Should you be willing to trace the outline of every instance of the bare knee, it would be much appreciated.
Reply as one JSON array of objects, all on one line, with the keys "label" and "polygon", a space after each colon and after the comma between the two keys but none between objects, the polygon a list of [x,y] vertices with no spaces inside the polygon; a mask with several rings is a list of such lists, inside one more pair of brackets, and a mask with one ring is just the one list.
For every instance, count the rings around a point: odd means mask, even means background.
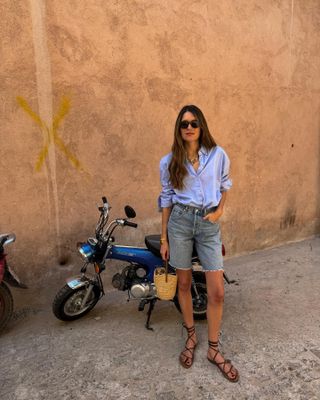
[{"label": "bare knee", "polygon": [[192,274],[191,270],[181,270],[177,269],[178,282],[177,283],[179,294],[183,294],[182,295],[187,293],[191,290]]},{"label": "bare knee", "polygon": [[216,304],[214,305],[222,304],[224,300],[224,288],[223,275],[223,271],[216,271],[214,272],[207,272],[206,275],[207,289],[208,303],[211,304]]},{"label": "bare knee", "polygon": [[212,290],[212,291],[207,293],[208,299],[208,303],[211,304],[222,304],[224,301],[224,292],[223,288],[218,289]]},{"label": "bare knee", "polygon": [[191,289],[191,280],[189,279],[178,279],[178,289],[180,293],[185,293],[190,291]]}]

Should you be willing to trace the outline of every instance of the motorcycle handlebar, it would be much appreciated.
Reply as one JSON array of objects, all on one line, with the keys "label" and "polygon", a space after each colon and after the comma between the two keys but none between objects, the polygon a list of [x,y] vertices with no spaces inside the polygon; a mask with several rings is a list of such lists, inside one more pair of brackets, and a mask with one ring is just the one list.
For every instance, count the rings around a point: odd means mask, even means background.
[{"label": "motorcycle handlebar", "polygon": [[138,226],[138,224],[127,221],[126,222],[125,220],[124,225],[129,226],[135,228],[139,227]]},{"label": "motorcycle handlebar", "polygon": [[2,247],[8,238],[8,236],[4,236],[1,240],[0,243],[0,247]]}]

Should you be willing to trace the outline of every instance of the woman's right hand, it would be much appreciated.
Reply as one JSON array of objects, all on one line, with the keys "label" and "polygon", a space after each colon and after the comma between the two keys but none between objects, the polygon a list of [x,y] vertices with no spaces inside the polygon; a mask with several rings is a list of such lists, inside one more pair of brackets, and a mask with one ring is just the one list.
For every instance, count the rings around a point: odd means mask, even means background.
[{"label": "woman's right hand", "polygon": [[163,260],[165,261],[169,259],[169,244],[167,241],[163,243],[160,248],[160,253]]}]

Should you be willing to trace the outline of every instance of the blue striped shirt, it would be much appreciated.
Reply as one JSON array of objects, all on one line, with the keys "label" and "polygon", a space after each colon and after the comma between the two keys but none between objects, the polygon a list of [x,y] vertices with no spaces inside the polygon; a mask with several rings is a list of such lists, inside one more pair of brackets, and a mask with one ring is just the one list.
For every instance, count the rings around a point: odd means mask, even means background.
[{"label": "blue striped shirt", "polygon": [[172,156],[172,152],[163,157],[160,162],[160,178],[162,189],[158,201],[159,210],[164,207],[170,207],[176,203],[202,208],[210,208],[218,205],[221,199],[221,192],[229,190],[232,186],[232,182],[229,176],[230,161],[226,153],[220,146],[208,150],[202,146],[199,151],[199,166],[196,172],[190,162],[186,161],[187,174],[184,179],[184,186],[182,190],[175,189],[170,182],[170,178],[168,169]]}]

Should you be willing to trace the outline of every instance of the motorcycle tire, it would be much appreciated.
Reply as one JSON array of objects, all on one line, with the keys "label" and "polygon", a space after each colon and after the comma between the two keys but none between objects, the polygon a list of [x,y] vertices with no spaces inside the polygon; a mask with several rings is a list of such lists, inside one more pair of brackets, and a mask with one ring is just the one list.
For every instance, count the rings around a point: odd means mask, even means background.
[{"label": "motorcycle tire", "polygon": [[100,298],[100,289],[95,285],[93,289],[87,303],[83,308],[81,304],[86,292],[86,287],[81,287],[77,289],[71,289],[68,285],[64,285],[56,295],[53,302],[52,309],[55,316],[59,319],[63,321],[70,321],[75,320],[80,318],[92,310]]},{"label": "motorcycle tire", "polygon": [[2,282],[0,285],[0,331],[5,328],[13,313],[13,298],[11,293],[9,289],[6,284]]},{"label": "motorcycle tire", "polygon": [[[191,288],[192,299],[193,303],[193,315],[195,320],[205,320],[207,317],[206,313],[207,305],[207,294],[206,281],[204,273],[199,271],[193,272],[193,276],[195,283],[199,296],[197,300],[195,292],[193,288]],[[180,304],[179,303],[178,297],[177,293],[173,300],[175,305],[179,312],[181,312]]]}]

